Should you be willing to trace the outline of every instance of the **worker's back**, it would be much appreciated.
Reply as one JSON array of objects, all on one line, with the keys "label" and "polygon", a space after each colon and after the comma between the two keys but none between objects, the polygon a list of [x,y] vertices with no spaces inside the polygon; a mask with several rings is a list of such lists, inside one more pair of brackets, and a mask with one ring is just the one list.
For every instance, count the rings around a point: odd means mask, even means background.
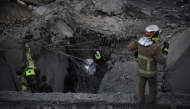
[{"label": "worker's back", "polygon": [[76,75],[74,74],[69,74],[67,75],[66,75],[65,79],[64,83],[65,81],[64,85],[65,83],[65,87],[70,87],[68,88],[75,87],[76,83],[78,80]]},{"label": "worker's back", "polygon": [[[145,66],[147,62],[145,62],[147,61],[142,58],[140,58],[141,56],[141,55],[153,60],[154,60],[154,52],[156,48],[156,45],[154,44],[152,44],[148,46],[144,46],[138,43],[138,53],[140,54],[138,54],[140,57],[138,57],[138,64],[142,65],[145,64]],[[150,69],[152,71],[156,69],[155,66],[158,64],[156,63],[158,62],[154,61],[149,62],[151,63],[151,67],[154,67]],[[139,67],[143,68],[140,66],[139,66]],[[145,69],[144,67],[143,69]]]},{"label": "worker's back", "polygon": [[[128,49],[131,51],[137,51],[138,55],[138,69],[139,75],[146,77],[151,77],[156,75],[157,71],[157,63],[162,64],[164,64],[166,62],[166,58],[165,58],[163,53],[160,48],[160,46],[155,43],[149,42],[151,43],[144,43],[146,41],[143,41],[143,43],[141,43],[142,42],[140,41],[145,39],[143,38],[138,41],[135,41],[129,44]],[[147,39],[145,40],[147,41],[149,40]]]}]

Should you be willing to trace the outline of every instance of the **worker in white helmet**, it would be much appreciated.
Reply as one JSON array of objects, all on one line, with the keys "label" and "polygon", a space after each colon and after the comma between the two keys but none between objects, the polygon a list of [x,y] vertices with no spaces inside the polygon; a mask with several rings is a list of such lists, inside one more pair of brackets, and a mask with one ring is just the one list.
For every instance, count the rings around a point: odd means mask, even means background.
[{"label": "worker in white helmet", "polygon": [[157,77],[157,63],[161,64],[165,64],[166,62],[166,57],[168,53],[169,44],[166,40],[164,43],[164,45],[162,49],[157,43],[159,40],[159,34],[161,33],[161,29],[156,25],[149,25],[145,30],[145,36],[141,38],[137,41],[131,42],[128,46],[128,50],[132,52],[137,59],[138,57],[138,73],[139,77],[138,82],[138,95],[137,95],[139,103],[143,103],[145,98],[144,94],[145,92],[145,87],[147,80],[148,82],[149,88],[149,92],[148,99],[150,103],[154,103],[155,99],[156,99]]}]

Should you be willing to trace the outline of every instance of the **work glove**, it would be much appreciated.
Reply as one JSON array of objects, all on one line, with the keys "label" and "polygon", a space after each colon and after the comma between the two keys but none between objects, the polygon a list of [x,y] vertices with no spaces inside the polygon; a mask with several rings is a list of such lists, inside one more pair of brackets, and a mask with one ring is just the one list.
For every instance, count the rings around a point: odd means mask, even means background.
[{"label": "work glove", "polygon": [[162,49],[163,53],[167,55],[168,54],[169,44],[167,41],[164,41],[164,44]]}]

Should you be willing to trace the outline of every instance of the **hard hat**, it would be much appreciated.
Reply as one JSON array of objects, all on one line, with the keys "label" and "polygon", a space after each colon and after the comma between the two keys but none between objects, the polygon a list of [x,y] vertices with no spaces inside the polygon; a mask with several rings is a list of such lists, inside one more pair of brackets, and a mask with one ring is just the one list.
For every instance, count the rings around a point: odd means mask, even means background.
[{"label": "hard hat", "polygon": [[100,52],[98,51],[96,51],[96,54],[100,54]]},{"label": "hard hat", "polygon": [[157,36],[161,33],[161,29],[156,25],[149,25],[149,26],[145,28],[145,34],[148,35],[146,36],[151,38],[153,36]]},{"label": "hard hat", "polygon": [[28,69],[33,69],[33,67],[32,66],[28,66]]}]

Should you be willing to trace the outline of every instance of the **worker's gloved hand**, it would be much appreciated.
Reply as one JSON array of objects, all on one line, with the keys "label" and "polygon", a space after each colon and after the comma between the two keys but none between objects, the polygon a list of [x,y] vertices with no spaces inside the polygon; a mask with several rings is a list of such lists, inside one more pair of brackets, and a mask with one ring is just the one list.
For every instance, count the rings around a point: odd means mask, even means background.
[{"label": "worker's gloved hand", "polygon": [[164,44],[162,49],[163,53],[167,55],[168,54],[169,44],[167,41],[164,41]]}]

